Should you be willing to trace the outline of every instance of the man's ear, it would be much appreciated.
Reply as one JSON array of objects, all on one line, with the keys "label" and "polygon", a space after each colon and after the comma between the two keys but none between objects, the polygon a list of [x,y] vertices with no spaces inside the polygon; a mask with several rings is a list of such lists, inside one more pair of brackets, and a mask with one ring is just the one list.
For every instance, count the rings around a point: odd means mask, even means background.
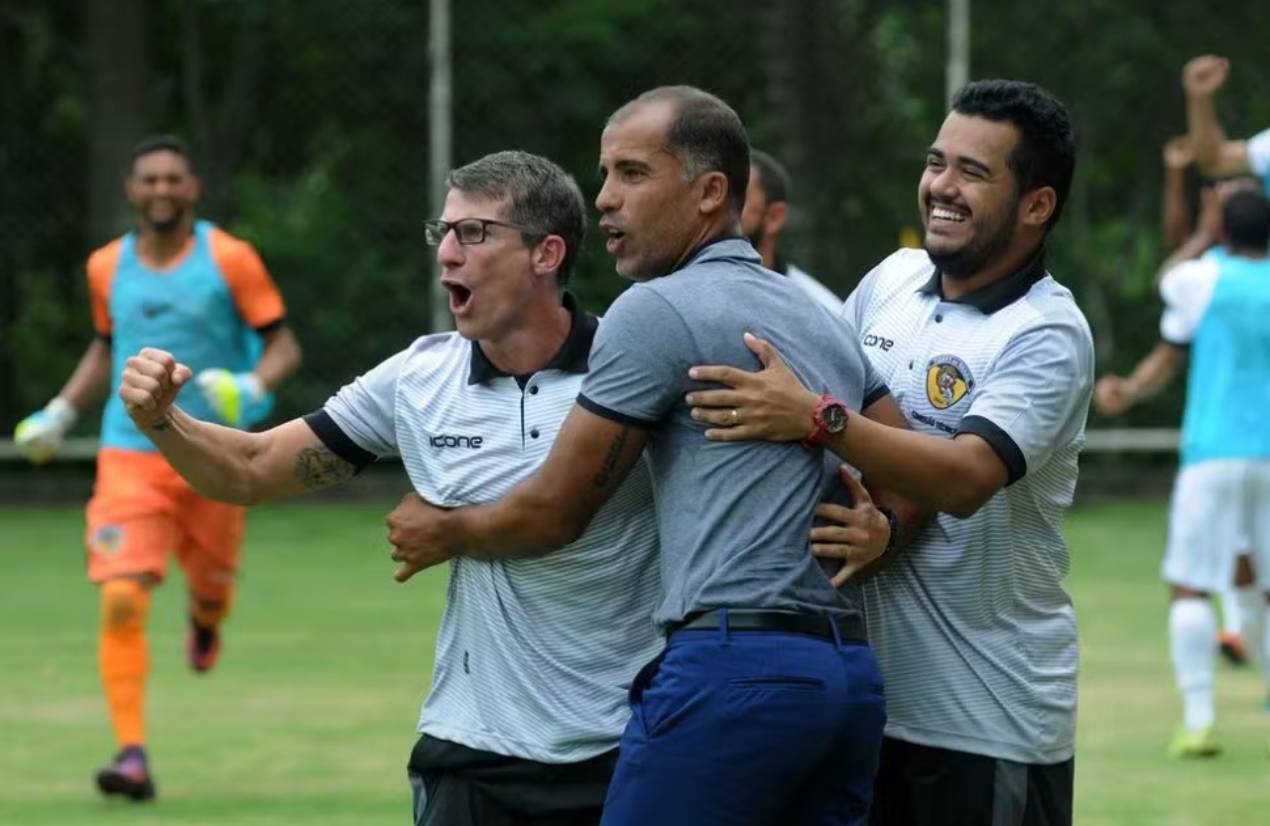
[{"label": "man's ear", "polygon": [[566,253],[566,244],[562,237],[557,235],[548,235],[533,248],[532,255],[532,262],[535,274],[544,275],[556,272],[563,263]]},{"label": "man's ear", "polygon": [[699,208],[701,213],[708,215],[712,215],[721,209],[725,209],[727,205],[728,187],[727,176],[718,170],[705,173],[700,177],[701,192]]},{"label": "man's ear", "polygon": [[1042,186],[1025,194],[1021,200],[1020,207],[1020,218],[1025,226],[1043,228],[1054,213],[1057,203],[1057,194],[1054,188],[1049,186]]},{"label": "man's ear", "polygon": [[788,202],[780,201],[768,204],[763,217],[764,234],[771,237],[779,236],[788,220]]}]

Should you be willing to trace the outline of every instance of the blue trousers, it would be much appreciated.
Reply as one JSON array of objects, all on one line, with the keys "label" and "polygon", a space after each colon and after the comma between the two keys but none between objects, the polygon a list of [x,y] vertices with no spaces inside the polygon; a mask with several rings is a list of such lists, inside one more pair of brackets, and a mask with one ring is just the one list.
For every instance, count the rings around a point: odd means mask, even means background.
[{"label": "blue trousers", "polygon": [[882,681],[871,649],[864,642],[827,640],[803,634],[720,630],[680,630],[671,635],[665,650],[638,674],[631,688],[632,716],[621,741],[617,766],[604,806],[602,826],[718,826],[866,823],[885,721]]}]

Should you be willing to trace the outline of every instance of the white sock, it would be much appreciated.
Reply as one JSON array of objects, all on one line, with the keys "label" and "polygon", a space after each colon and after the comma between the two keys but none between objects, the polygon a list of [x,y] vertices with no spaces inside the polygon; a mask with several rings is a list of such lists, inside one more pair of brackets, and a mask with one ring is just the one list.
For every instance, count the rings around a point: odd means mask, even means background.
[{"label": "white sock", "polygon": [[1171,602],[1169,621],[1170,647],[1176,682],[1182,696],[1185,729],[1195,731],[1212,725],[1215,719],[1213,681],[1217,629],[1216,614],[1207,598],[1177,598]]}]

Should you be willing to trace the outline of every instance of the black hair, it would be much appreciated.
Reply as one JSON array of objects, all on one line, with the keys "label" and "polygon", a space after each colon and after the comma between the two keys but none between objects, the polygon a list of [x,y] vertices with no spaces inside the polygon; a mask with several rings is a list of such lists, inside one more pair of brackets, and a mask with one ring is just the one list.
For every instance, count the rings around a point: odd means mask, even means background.
[{"label": "black hair", "polygon": [[750,159],[752,167],[757,170],[759,181],[767,203],[780,203],[789,201],[791,189],[791,178],[785,167],[770,154],[759,149],[751,148],[750,153]]},{"label": "black hair", "polygon": [[1222,209],[1223,228],[1229,246],[1234,249],[1253,249],[1264,252],[1270,247],[1270,201],[1263,193],[1249,190],[1241,190],[1231,194],[1225,199]]},{"label": "black hair", "polygon": [[611,124],[622,119],[636,108],[645,104],[668,102],[672,107],[672,114],[666,137],[666,148],[675,154],[689,180],[707,171],[718,171],[724,174],[728,185],[727,202],[738,216],[743,209],[750,171],[750,151],[747,133],[737,113],[719,97],[696,87],[680,85],[660,87],[647,91],[614,112],[607,122]]},{"label": "black hair", "polygon": [[1018,184],[1020,193],[1046,186],[1052,187],[1056,194],[1054,210],[1047,223],[1047,230],[1057,224],[1069,193],[1075,165],[1076,137],[1070,115],[1065,105],[1045,89],[1028,82],[999,79],[988,79],[969,83],[957,92],[952,102],[952,110],[960,114],[1009,123],[1018,130],[1019,140],[1008,160]]},{"label": "black hair", "polygon": [[163,133],[147,136],[136,143],[132,148],[130,155],[130,169],[139,158],[157,151],[170,151],[184,158],[190,166],[192,171],[193,166],[188,148],[184,141],[172,134]]}]

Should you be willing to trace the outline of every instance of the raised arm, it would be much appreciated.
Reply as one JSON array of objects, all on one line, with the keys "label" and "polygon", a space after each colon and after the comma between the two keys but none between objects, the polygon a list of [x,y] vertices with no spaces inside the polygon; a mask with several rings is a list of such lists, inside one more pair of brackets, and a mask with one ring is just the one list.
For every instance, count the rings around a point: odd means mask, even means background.
[{"label": "raised arm", "polygon": [[1207,186],[1200,190],[1200,213],[1193,232],[1168,256],[1158,269],[1154,281],[1157,290],[1164,276],[1182,262],[1198,258],[1221,241],[1222,211],[1221,201],[1215,187]]},{"label": "raised arm", "polygon": [[648,437],[644,429],[605,418],[575,404],[558,434],[554,446],[540,469],[496,503],[445,510],[429,506],[422,512],[414,506],[408,543],[398,544],[391,532],[390,539],[397,546],[392,558],[402,563],[395,576],[403,582],[420,570],[458,556],[491,559],[547,552],[576,540],[638,460]]},{"label": "raised arm", "polygon": [[1210,177],[1222,177],[1250,172],[1249,159],[1246,142],[1228,140],[1216,113],[1214,97],[1228,77],[1230,65],[1226,58],[1210,55],[1204,55],[1191,59],[1183,68],[1182,81],[1187,101],[1188,133],[1200,170]]},{"label": "raised arm", "polygon": [[1170,251],[1177,249],[1187,238],[1191,230],[1191,222],[1187,200],[1187,173],[1195,158],[1188,134],[1169,139],[1163,150],[1163,160],[1165,172],[1161,211],[1161,229],[1166,248]]},{"label": "raised arm", "polygon": [[173,466],[200,494],[219,501],[248,505],[335,485],[352,477],[357,470],[353,464],[333,454],[303,420],[295,419],[263,433],[247,432],[193,419],[173,404],[176,394],[191,377],[190,368],[178,363],[170,353],[148,347],[128,360],[121,379],[120,395],[131,418]]}]

